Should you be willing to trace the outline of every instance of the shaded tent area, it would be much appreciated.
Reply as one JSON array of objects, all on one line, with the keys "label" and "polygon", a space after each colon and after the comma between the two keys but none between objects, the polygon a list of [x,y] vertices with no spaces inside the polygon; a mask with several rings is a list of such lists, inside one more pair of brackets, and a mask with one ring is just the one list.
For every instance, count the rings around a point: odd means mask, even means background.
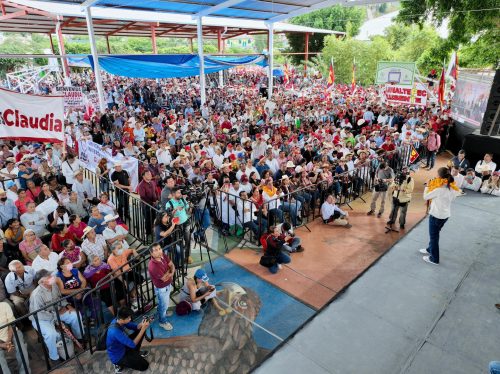
[{"label": "shaded tent area", "polygon": [[[179,78],[195,76],[199,74],[200,64],[200,58],[198,55],[186,54],[174,54],[172,55],[125,55],[103,56],[99,57],[99,61],[100,67],[108,73],[120,76],[135,78],[148,78],[152,79],[161,78]],[[263,67],[267,67],[267,58],[263,55],[252,55],[250,56],[204,56],[204,67],[207,74],[225,70],[238,66],[255,64]],[[94,62],[92,56],[90,55],[86,57],[73,57],[69,58],[70,64],[77,64],[80,66],[90,65],[94,70]]]}]

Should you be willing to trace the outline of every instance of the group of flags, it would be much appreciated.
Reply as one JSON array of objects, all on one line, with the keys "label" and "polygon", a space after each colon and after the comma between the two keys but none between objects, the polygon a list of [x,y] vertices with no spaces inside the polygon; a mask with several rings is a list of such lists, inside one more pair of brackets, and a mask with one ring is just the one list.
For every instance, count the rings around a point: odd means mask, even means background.
[{"label": "group of flags", "polygon": [[[334,86],[335,82],[335,74],[333,62],[333,58],[330,63],[328,76],[327,81],[327,88],[328,90],[332,88]],[[353,60],[352,71],[351,89],[351,93],[354,93],[356,88],[356,67],[355,60]]]},{"label": "group of flags", "polygon": [[442,107],[445,101],[445,94],[446,76],[450,77],[455,85],[458,77],[458,56],[455,50],[452,55],[446,72],[445,71],[445,67],[443,62],[442,70],[439,82],[438,89],[438,101],[441,107]]}]

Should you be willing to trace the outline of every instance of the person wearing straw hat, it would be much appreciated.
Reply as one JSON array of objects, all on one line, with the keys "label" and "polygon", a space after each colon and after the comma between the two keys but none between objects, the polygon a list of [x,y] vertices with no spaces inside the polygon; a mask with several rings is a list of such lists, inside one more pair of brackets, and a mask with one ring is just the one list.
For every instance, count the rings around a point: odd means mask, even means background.
[{"label": "person wearing straw hat", "polygon": [[116,221],[120,216],[109,214],[104,217],[103,225],[106,225],[106,229],[103,232],[103,236],[111,247],[115,242],[120,242],[124,249],[128,249],[129,245],[126,239],[128,234],[128,232],[122,225],[118,225]]},{"label": "person wearing straw hat", "polygon": [[87,226],[83,231],[81,248],[85,255],[89,258],[96,255],[99,256],[103,260],[107,259],[108,255],[108,245],[103,235],[96,233],[95,228],[91,226]]}]

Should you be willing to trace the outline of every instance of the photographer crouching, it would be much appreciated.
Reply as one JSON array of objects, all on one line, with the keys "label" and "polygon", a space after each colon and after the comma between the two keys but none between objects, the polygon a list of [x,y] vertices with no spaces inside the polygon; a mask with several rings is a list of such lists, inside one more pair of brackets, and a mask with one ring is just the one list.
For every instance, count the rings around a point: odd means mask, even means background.
[{"label": "photographer crouching", "polygon": [[410,175],[408,167],[403,167],[402,171],[396,175],[394,182],[390,185],[389,189],[392,193],[393,198],[392,201],[392,208],[389,219],[387,223],[391,229],[396,220],[400,210],[399,219],[400,229],[405,229],[406,217],[408,206],[411,200],[414,187],[414,179]]},{"label": "photographer crouching", "polygon": [[[146,371],[149,367],[149,362],[144,358],[148,356],[149,352],[145,350],[140,350],[145,333],[151,322],[151,318],[144,318],[140,324],[132,323],[132,317],[134,313],[129,307],[121,307],[117,313],[117,317],[111,323],[107,331],[106,342],[106,348],[109,357],[114,366],[114,373],[122,373],[124,368],[128,368],[140,371]],[[125,332],[125,328],[134,331],[130,336]]]}]

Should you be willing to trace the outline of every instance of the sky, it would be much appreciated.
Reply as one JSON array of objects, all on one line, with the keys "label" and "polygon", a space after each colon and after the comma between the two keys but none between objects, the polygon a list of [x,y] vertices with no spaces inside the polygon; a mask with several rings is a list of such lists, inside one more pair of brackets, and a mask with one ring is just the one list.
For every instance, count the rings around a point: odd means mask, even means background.
[{"label": "sky", "polygon": [[[361,40],[369,40],[370,36],[379,35],[383,35],[384,30],[393,23],[393,19],[398,15],[398,10],[373,19],[367,21],[362,25],[360,29],[360,33],[356,37],[356,39]],[[445,21],[437,30],[439,35],[443,38],[445,38],[448,36],[448,32],[447,28],[448,22]]]}]

